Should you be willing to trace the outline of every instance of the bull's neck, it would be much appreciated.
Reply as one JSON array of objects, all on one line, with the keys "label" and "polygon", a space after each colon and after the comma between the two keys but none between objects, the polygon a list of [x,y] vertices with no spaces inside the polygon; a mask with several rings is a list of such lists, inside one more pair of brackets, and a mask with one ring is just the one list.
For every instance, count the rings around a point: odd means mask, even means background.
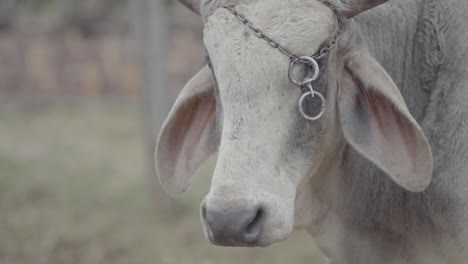
[{"label": "bull's neck", "polygon": [[420,68],[417,62],[420,50],[418,48],[418,31],[420,11],[420,0],[394,0],[362,14],[354,19],[358,26],[362,34],[371,54],[377,59],[390,75],[399,88],[409,107],[411,113],[412,113],[418,121],[424,113],[425,106],[430,94],[421,87],[420,72]]},{"label": "bull's neck", "polygon": [[[361,32],[369,51],[386,70],[399,88],[411,112],[417,120],[422,118],[429,95],[421,86],[421,82],[418,76],[420,71],[414,51],[418,49],[417,38],[419,19],[419,0],[393,0],[382,6],[364,13],[354,19]],[[348,201],[353,202],[355,198],[349,190],[359,190],[355,193],[364,195],[369,191],[365,182],[370,178],[379,178],[388,186],[394,186],[386,175],[374,175],[381,173],[343,141],[341,147],[337,148],[338,153],[329,159],[335,162],[334,166],[330,165],[323,168],[323,174],[327,177],[316,177],[310,184],[311,193],[316,196],[318,201],[322,201],[322,206],[335,208],[339,214],[345,212],[349,206]],[[325,221],[326,217],[316,216],[315,223],[321,219]],[[418,98],[418,101],[413,98]]]}]

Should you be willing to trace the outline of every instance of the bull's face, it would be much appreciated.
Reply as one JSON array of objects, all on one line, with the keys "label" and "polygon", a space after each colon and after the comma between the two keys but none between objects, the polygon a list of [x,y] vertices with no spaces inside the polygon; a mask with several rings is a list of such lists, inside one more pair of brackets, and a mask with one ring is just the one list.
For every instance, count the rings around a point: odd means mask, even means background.
[{"label": "bull's face", "polygon": [[[204,42],[212,62],[214,75],[218,83],[215,92],[219,138],[220,140],[218,162],[214,173],[210,192],[206,197],[202,205],[202,217],[206,234],[214,243],[232,245],[265,245],[287,238],[294,226],[294,207],[297,189],[308,175],[312,175],[325,151],[320,151],[327,126],[325,118],[315,122],[306,121],[298,112],[298,100],[302,93],[301,89],[288,80],[289,58],[273,48],[240,23],[238,19],[222,7],[205,19]],[[335,20],[331,10],[317,2],[270,0],[270,9],[261,0],[246,6],[238,6],[239,11],[252,18],[253,23],[274,39],[293,50],[298,54],[314,54],[335,30]],[[312,100],[309,104],[311,112],[316,112],[315,106],[321,103]],[[325,91],[317,87],[324,95]]]},{"label": "bull's face", "polygon": [[[318,61],[321,68],[320,77],[314,84],[316,90],[323,94],[327,103],[324,117],[316,121],[308,121],[299,114],[298,101],[303,92],[288,79],[289,58],[257,37],[234,16],[224,8],[214,8],[209,0],[202,12],[205,19],[204,41],[213,69],[205,68],[192,79],[183,90],[163,127],[158,143],[156,162],[161,181],[166,190],[173,194],[180,194],[188,188],[192,177],[202,162],[213,153],[219,153],[210,191],[201,204],[201,218],[206,237],[215,244],[231,246],[265,246],[287,238],[298,223],[298,213],[305,211],[304,204],[296,203],[299,190],[314,177],[334,177],[341,165],[340,160],[346,147],[350,146],[384,171],[401,186],[412,191],[421,191],[428,185],[432,169],[430,149],[421,130],[409,113],[395,85],[385,72],[364,50],[352,46],[359,43],[348,28],[343,35],[337,48],[327,57]],[[333,35],[338,27],[336,14],[320,2],[313,0],[265,0],[239,4],[236,9],[250,19],[253,24],[275,40],[299,55],[314,55]],[[313,115],[320,111],[320,102],[312,99],[304,103],[307,112]]]}]

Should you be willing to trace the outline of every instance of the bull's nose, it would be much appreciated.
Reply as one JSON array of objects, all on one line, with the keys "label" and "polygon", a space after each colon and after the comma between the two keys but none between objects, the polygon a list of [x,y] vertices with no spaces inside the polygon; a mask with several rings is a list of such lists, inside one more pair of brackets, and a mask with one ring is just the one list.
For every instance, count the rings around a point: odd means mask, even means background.
[{"label": "bull's nose", "polygon": [[202,217],[205,224],[210,241],[215,244],[223,246],[256,246],[259,242],[264,220],[264,210],[260,207],[253,210],[249,210],[222,212],[212,211],[203,206],[202,209]]}]

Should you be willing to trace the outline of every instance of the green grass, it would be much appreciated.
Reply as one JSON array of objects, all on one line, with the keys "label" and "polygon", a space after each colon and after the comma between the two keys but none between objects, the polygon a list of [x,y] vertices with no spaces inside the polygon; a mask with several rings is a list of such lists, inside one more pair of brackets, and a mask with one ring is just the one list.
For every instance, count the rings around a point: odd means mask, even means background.
[{"label": "green grass", "polygon": [[155,179],[148,179],[144,171],[140,118],[136,102],[121,100],[79,102],[56,99],[29,100],[10,98],[0,100],[0,264],[124,264],[213,264],[266,263],[270,264],[297,263],[321,263],[322,259],[309,236],[303,233],[294,234],[292,238],[265,249],[238,249],[214,247],[203,238],[198,213],[200,201],[208,189],[210,169],[206,169],[189,193],[173,203],[178,216],[170,221],[163,221],[155,211],[155,201],[149,185],[155,183]]}]

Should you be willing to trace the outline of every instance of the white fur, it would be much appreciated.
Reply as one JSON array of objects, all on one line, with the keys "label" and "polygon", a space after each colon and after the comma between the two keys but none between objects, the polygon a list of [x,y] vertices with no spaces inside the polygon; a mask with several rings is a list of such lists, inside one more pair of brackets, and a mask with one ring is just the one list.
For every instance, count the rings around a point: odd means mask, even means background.
[{"label": "white fur", "polygon": [[[300,89],[289,82],[287,78],[289,59],[277,50],[270,47],[246,28],[230,13],[224,9],[217,9],[211,16],[207,17],[204,32],[204,41],[212,61],[218,84],[223,114],[223,125],[218,160],[214,174],[210,192],[205,199],[206,206],[211,210],[224,211],[229,209],[252,208],[260,204],[266,209],[267,217],[261,241],[263,246],[287,238],[293,230],[294,222],[294,206],[297,189],[308,174],[309,164],[304,167],[304,162],[315,162],[311,160],[304,161],[302,157],[294,158],[295,154],[285,148],[288,142],[295,120],[290,114],[297,116],[297,101],[301,94]],[[313,54],[333,29],[333,17],[329,9],[317,2],[271,0],[264,2],[260,1],[247,5],[237,5],[238,9],[267,34],[298,54]]]}]

